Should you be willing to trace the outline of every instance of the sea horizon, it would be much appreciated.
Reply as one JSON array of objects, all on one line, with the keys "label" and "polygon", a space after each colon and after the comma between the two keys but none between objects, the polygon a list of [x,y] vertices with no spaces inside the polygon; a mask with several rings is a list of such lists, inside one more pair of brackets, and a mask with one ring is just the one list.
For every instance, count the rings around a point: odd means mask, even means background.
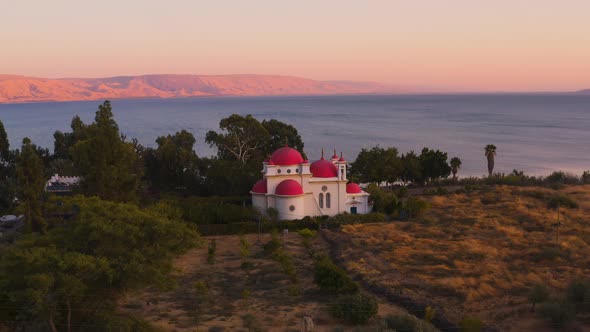
[{"label": "sea horizon", "polygon": [[[167,98],[134,98],[112,99],[114,116],[122,131],[129,139],[137,138],[142,145],[155,146],[155,138],[184,129],[192,132],[197,140],[195,149],[199,156],[210,156],[215,152],[203,141],[207,130],[217,130],[220,118],[233,114],[251,114],[260,120],[274,118],[293,125],[299,130],[305,144],[305,151],[311,159],[319,159],[322,148],[331,152],[334,148],[344,153],[345,159],[352,162],[362,148],[396,146],[401,154],[412,150],[419,152],[423,146],[449,152],[449,158],[456,156],[464,161],[459,176],[480,176],[486,174],[486,161],[482,151],[485,144],[495,144],[498,148],[496,171],[509,174],[513,169],[521,170],[530,175],[545,175],[558,170],[578,174],[590,168],[590,162],[584,157],[590,150],[584,142],[590,141],[590,136],[584,128],[590,127],[590,120],[585,114],[590,108],[590,96],[573,92],[532,92],[526,93],[481,92],[477,93],[428,93],[325,95],[257,96],[218,96]],[[101,100],[86,101],[53,101],[0,104],[0,118],[5,124],[12,148],[18,148],[23,137],[28,136],[38,145],[53,150],[53,131],[68,131],[72,116],[79,115],[84,122],[91,122]]]}]

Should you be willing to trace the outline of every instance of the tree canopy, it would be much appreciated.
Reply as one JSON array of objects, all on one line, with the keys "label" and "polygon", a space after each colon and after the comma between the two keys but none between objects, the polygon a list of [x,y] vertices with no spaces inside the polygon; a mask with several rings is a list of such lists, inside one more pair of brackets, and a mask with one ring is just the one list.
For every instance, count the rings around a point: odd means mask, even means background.
[{"label": "tree canopy", "polygon": [[[51,229],[45,236],[30,235],[23,238],[5,250],[0,258],[0,299],[6,309],[2,313],[5,319],[14,322],[14,329],[57,330],[56,326],[77,327],[88,321],[98,322],[97,317],[112,314],[110,304],[116,291],[152,284],[163,286],[170,285],[168,275],[172,269],[172,258],[200,242],[195,230],[188,225],[175,220],[162,209],[143,210],[133,205],[109,202],[94,198],[76,197],[70,198],[55,198],[49,202],[49,214],[75,214],[69,220],[59,220],[60,225]],[[102,330],[100,326],[96,326],[96,330]]]},{"label": "tree canopy", "polygon": [[44,170],[44,165],[35,148],[29,138],[24,138],[22,146],[18,158],[16,172],[17,176],[18,194],[17,196],[21,203],[21,207],[25,216],[25,220],[26,228],[28,232],[34,231],[44,233],[47,231],[47,225],[42,214],[42,199],[44,192],[45,185]]},{"label": "tree canopy", "polygon": [[84,193],[90,195],[96,195],[104,199],[116,201],[131,201],[135,200],[141,177],[143,173],[143,166],[140,161],[132,143],[125,141],[120,134],[118,126],[114,119],[110,102],[105,100],[96,113],[95,120],[91,125],[85,125],[74,118],[72,127],[75,128],[73,132],[75,144],[69,149],[76,168],[82,176],[81,188]]},{"label": "tree canopy", "polygon": [[398,155],[398,150],[394,147],[383,148],[378,146],[376,146],[370,149],[363,148],[357,157],[355,161],[351,163],[351,175],[356,181],[365,182],[370,182],[379,183],[383,182],[392,183],[398,181],[402,173],[402,166],[401,161]]}]

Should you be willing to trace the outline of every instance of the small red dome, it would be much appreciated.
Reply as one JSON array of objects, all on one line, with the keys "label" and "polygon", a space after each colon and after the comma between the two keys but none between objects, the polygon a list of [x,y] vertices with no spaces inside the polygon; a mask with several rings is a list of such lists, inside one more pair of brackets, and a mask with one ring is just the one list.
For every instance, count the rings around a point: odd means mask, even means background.
[{"label": "small red dome", "polygon": [[362,193],[362,191],[359,185],[351,182],[346,185],[346,192],[349,194],[357,194]]},{"label": "small red dome", "polygon": [[297,150],[290,147],[283,147],[276,150],[271,156],[270,160],[276,165],[283,165],[281,166],[301,164],[303,161],[301,154]]},{"label": "small red dome", "polygon": [[253,192],[251,193],[266,194],[267,192],[267,180],[265,179],[261,179],[255,183],[251,191]]},{"label": "small red dome", "polygon": [[321,159],[314,162],[310,165],[310,170],[314,178],[315,177],[323,178],[338,177],[338,171],[335,165],[330,161],[323,159]]},{"label": "small red dome", "polygon": [[275,192],[277,195],[292,196],[300,195],[304,194],[302,186],[296,181],[292,179],[288,179],[279,183],[276,188]]}]

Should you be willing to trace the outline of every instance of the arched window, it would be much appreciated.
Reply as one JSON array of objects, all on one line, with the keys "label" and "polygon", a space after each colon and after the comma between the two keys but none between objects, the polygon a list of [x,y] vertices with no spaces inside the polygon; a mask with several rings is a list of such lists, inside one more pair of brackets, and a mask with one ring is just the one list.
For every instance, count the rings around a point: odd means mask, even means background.
[{"label": "arched window", "polygon": [[323,193],[320,193],[319,196],[319,204],[320,208],[323,208],[324,206],[324,198]]},{"label": "arched window", "polygon": [[330,208],[331,206],[331,195],[330,193],[326,193],[326,208]]}]

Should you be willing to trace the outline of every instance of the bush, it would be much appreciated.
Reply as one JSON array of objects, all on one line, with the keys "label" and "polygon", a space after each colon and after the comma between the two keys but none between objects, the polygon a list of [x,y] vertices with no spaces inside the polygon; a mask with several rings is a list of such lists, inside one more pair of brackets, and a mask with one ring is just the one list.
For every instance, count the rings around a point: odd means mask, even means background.
[{"label": "bush", "polygon": [[250,255],[250,248],[251,246],[247,239],[246,239],[244,235],[241,235],[240,238],[240,255],[242,259],[242,260],[246,260]]},{"label": "bush", "polygon": [[251,314],[246,315],[242,317],[244,327],[248,329],[248,331],[253,332],[259,332],[263,331],[262,325],[257,317]]},{"label": "bush", "polygon": [[564,195],[554,195],[549,199],[548,204],[547,202],[549,208],[554,209],[561,207],[573,209],[577,209],[579,206],[577,202],[569,197]]},{"label": "bush", "polygon": [[460,323],[460,331],[463,332],[477,332],[481,331],[483,325],[481,321],[477,318],[471,317],[465,317]]},{"label": "bush", "polygon": [[577,310],[585,309],[590,308],[590,280],[573,280],[569,285],[567,289],[567,300],[571,303],[575,305]]},{"label": "bush", "polygon": [[531,302],[532,306],[532,310],[534,311],[536,303],[540,303],[546,301],[549,295],[549,293],[547,287],[543,284],[538,283],[540,284],[535,284],[531,289],[529,295],[529,301]]},{"label": "bush", "polygon": [[539,308],[538,312],[541,317],[549,321],[556,326],[560,327],[561,326],[573,319],[575,314],[574,309],[571,304],[563,301],[557,301],[553,300],[548,302],[543,303]]},{"label": "bush", "polygon": [[356,292],[358,290],[358,286],[343,270],[338,267],[327,257],[320,257],[315,261],[314,281],[322,291],[333,294],[350,293]]},{"label": "bush", "polygon": [[557,171],[552,173],[552,174],[545,178],[545,181],[550,184],[578,184],[580,180],[578,177],[572,174],[566,173],[562,171]]},{"label": "bush", "polygon": [[215,264],[216,260],[216,239],[212,239],[209,241],[208,250],[207,263],[211,264]]},{"label": "bush", "polygon": [[346,295],[340,297],[332,304],[330,306],[329,310],[332,315],[337,318],[344,319],[354,324],[364,324],[372,317],[376,315],[378,311],[378,306],[376,298],[374,296],[358,292],[354,294]]},{"label": "bush", "polygon": [[383,330],[392,331],[406,331],[413,332],[411,331],[422,332],[434,332],[438,331],[433,325],[426,321],[423,321],[410,314],[399,314],[397,315],[390,315],[385,317],[382,321],[381,325]]},{"label": "bush", "polygon": [[424,214],[430,207],[430,204],[422,199],[410,197],[406,200],[405,205],[405,209],[408,211],[410,218],[421,218]]},{"label": "bush", "polygon": [[282,244],[278,237],[278,234],[275,229],[271,234],[271,240],[265,244],[264,243],[263,250],[266,255],[274,255],[282,246]]},{"label": "bush", "polygon": [[303,246],[307,249],[309,250],[311,246],[310,240],[314,237],[316,236],[317,232],[309,229],[307,228],[303,228],[305,229],[302,229],[297,232],[303,239]]},{"label": "bush", "polygon": [[584,171],[582,176],[581,177],[581,182],[584,184],[590,184],[590,171]]}]

